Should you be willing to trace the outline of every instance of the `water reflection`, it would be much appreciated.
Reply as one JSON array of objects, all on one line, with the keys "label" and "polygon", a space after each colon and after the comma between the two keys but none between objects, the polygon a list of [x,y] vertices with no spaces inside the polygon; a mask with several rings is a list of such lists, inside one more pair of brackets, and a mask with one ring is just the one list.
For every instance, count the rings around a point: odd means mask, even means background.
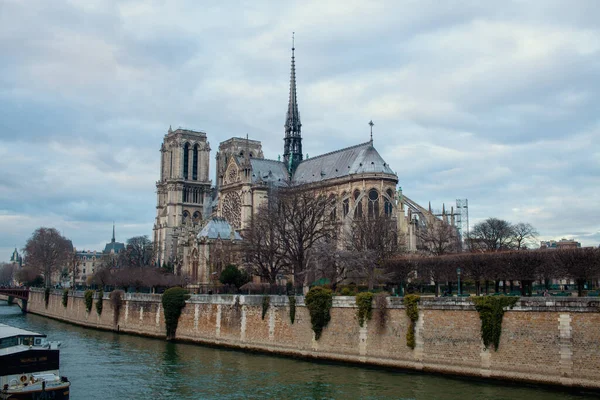
[{"label": "water reflection", "polygon": [[62,341],[61,360],[62,373],[72,380],[71,392],[73,400],[82,399],[308,399],[449,399],[478,400],[529,399],[533,400],[580,399],[584,397],[561,391],[502,384],[494,384],[422,374],[314,362],[178,343],[87,329],[29,314],[21,314],[19,308],[0,301],[0,322],[47,334],[50,340]]}]

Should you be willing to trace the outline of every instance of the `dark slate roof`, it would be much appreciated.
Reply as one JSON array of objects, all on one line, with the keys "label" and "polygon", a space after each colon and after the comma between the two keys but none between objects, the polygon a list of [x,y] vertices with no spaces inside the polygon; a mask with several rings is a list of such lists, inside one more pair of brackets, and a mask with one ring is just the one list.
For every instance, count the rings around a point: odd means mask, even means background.
[{"label": "dark slate roof", "polygon": [[317,182],[356,174],[369,173],[381,173],[397,176],[394,172],[384,160],[373,146],[372,142],[367,142],[361,144],[332,152],[302,161],[298,166],[294,174],[293,179],[294,184],[301,184]]},{"label": "dark slate roof", "polygon": [[289,180],[289,176],[285,164],[280,161],[264,159],[251,158],[250,160],[252,169],[252,183],[271,183],[277,186],[287,186]]},{"label": "dark slate roof", "polygon": [[[207,224],[198,234],[198,238],[202,238],[215,239],[220,238],[224,240],[229,240],[230,238],[232,229],[230,224],[223,218],[219,217],[213,217]],[[241,240],[239,233],[234,231],[234,240]]]},{"label": "dark slate roof", "polygon": [[103,252],[107,254],[111,252],[113,249],[115,254],[120,252],[120,251],[125,249],[125,247],[124,243],[116,242],[112,242],[108,243],[107,243]]}]

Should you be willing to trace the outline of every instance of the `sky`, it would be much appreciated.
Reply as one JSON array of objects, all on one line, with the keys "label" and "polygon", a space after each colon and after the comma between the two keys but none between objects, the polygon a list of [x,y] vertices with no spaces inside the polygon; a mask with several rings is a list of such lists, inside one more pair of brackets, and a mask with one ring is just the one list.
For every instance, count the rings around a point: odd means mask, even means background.
[{"label": "sky", "polygon": [[539,232],[539,240],[573,238],[585,245],[600,245],[600,7],[596,0],[464,1],[411,0],[373,1],[338,0],[270,1],[196,1],[0,0],[0,261],[8,261],[14,247],[20,249],[39,226],[55,227],[79,249],[101,250],[110,239],[114,220],[118,242],[137,235],[152,235],[156,203],[155,184],[159,176],[159,148],[170,126],[205,131],[211,146],[211,178],[214,184],[214,159],[219,142],[235,136],[261,140],[266,158],[276,159],[283,150],[284,125],[288,99],[292,31],[295,35],[298,98],[305,154],[316,155],[370,140],[368,121],[373,120],[374,145],[398,175],[404,195],[425,206],[431,201],[433,209],[455,205],[456,199],[468,199],[470,226],[491,217],[532,224]]}]

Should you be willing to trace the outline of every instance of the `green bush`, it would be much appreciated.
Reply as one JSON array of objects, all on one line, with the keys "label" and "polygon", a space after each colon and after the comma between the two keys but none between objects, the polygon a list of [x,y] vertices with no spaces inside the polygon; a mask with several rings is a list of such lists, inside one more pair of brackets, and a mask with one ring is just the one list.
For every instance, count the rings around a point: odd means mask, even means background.
[{"label": "green bush", "polygon": [[475,307],[479,314],[481,321],[481,335],[485,348],[488,349],[492,345],[496,352],[498,348],[501,334],[504,311],[505,307],[513,307],[519,299],[518,297],[492,296],[473,297],[471,299],[475,306]]},{"label": "green bush", "polygon": [[364,292],[356,295],[356,303],[358,307],[358,321],[360,326],[363,327],[365,320],[370,320],[372,316],[372,307],[373,293],[369,292]]},{"label": "green bush", "polygon": [[68,302],[68,294],[69,290],[68,289],[64,289],[63,291],[62,298],[62,304],[66,309]]},{"label": "green bush", "polygon": [[414,350],[416,345],[415,334],[415,326],[418,319],[418,303],[420,300],[420,296],[412,294],[406,295],[403,299],[403,305],[404,303],[406,313],[410,320],[410,325],[406,335],[407,346]]},{"label": "green bush", "polygon": [[93,303],[94,291],[92,290],[86,290],[84,293],[84,298],[86,310],[88,313],[91,311]]},{"label": "green bush", "polygon": [[246,272],[239,269],[233,264],[228,264],[225,268],[221,273],[219,279],[222,284],[226,284],[233,285],[238,289],[246,283],[249,282],[250,278]]},{"label": "green bush", "polygon": [[262,319],[264,320],[266,314],[269,308],[270,302],[270,297],[268,296],[263,296],[262,301]]},{"label": "green bush", "polygon": [[110,300],[112,304],[113,308],[114,322],[115,326],[118,322],[120,314],[120,311],[122,307],[122,302],[124,292],[121,290],[115,290],[110,293]]},{"label": "green bush", "polygon": [[294,324],[295,320],[296,308],[296,300],[295,296],[288,296],[289,301],[290,313],[290,318],[291,324]]},{"label": "green bush", "polygon": [[312,328],[315,334],[315,339],[318,340],[322,333],[323,328],[327,325],[330,320],[330,310],[332,306],[332,291],[321,287],[314,287],[310,289],[305,298],[305,303],[309,310],[311,320]]},{"label": "green bush", "polygon": [[180,287],[172,287],[165,291],[162,296],[162,303],[165,320],[167,341],[175,338],[176,330],[178,325],[178,321],[182,310],[185,306],[185,302],[189,297],[186,290]]},{"label": "green bush", "polygon": [[44,293],[44,297],[45,305],[46,309],[48,307],[50,292],[50,288],[46,287]]},{"label": "green bush", "polygon": [[354,296],[356,295],[356,291],[349,287],[344,287],[342,288],[341,288],[340,292],[339,292],[341,296]]},{"label": "green bush", "polygon": [[104,293],[103,290],[99,290],[98,293],[98,297],[96,303],[96,310],[99,316],[100,315],[102,314],[103,304],[103,297]]}]

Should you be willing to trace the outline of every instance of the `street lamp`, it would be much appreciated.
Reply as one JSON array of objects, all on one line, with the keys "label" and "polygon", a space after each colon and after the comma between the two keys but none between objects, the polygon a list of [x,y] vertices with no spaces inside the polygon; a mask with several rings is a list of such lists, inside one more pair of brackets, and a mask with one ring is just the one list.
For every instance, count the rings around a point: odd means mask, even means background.
[{"label": "street lamp", "polygon": [[461,294],[461,287],[460,282],[461,272],[461,268],[459,267],[458,269],[457,267],[458,284],[458,295],[460,298]]}]

